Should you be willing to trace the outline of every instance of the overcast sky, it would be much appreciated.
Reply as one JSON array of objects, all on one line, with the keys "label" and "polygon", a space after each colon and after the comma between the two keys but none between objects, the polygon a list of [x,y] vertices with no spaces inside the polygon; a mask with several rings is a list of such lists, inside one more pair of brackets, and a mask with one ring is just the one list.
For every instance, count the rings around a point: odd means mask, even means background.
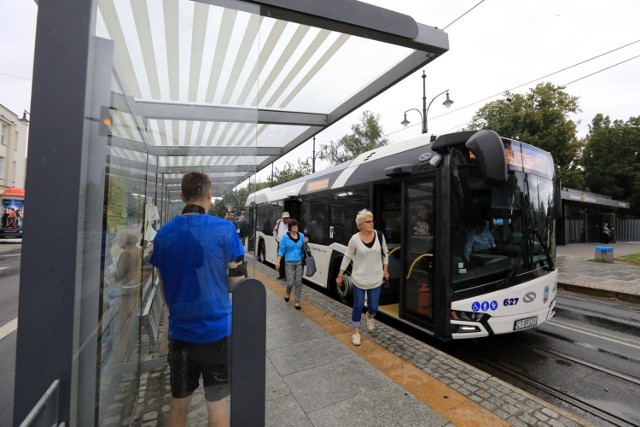
[{"label": "overcast sky", "polygon": [[[448,88],[454,104],[448,111],[442,104],[444,95],[432,104],[428,117],[429,133],[441,134],[458,130],[466,126],[476,111],[486,103],[500,98],[505,90],[523,94],[542,81],[566,86],[566,92],[579,97],[581,112],[572,118],[578,122],[579,136],[586,134],[591,119],[599,112],[621,120],[640,115],[640,2],[636,0],[610,0],[606,2],[589,0],[486,0],[481,3],[477,0],[366,0],[366,2],[410,15],[419,23],[445,29],[449,36],[450,50],[427,66],[427,103],[435,95]],[[19,115],[30,109],[31,81],[37,7],[33,0],[0,0],[0,88],[0,103]],[[420,117],[417,112],[410,112],[407,117],[412,123],[406,130],[401,124],[403,110],[422,107],[422,70],[417,72],[318,136],[317,144],[335,141],[350,131],[351,125],[358,122],[363,108],[379,114],[384,131],[392,142],[421,135]],[[310,142],[275,164],[281,168],[285,161],[312,155]],[[572,68],[545,78],[540,78],[568,67]],[[469,10],[466,15],[451,23]]]}]

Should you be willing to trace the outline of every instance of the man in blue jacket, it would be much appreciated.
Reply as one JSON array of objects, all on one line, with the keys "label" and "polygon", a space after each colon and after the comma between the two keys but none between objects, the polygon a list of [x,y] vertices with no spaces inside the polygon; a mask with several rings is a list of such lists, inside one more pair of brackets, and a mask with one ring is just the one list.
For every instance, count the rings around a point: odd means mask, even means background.
[{"label": "man in blue jacket", "polygon": [[228,373],[228,338],[231,332],[231,303],[229,292],[232,286],[246,277],[245,251],[237,234],[233,223],[207,214],[212,201],[211,182],[208,176],[199,172],[189,172],[183,178],[181,186],[181,199],[187,204],[181,214],[162,226],[155,238],[151,263],[158,268],[165,297],[169,311],[169,353],[170,377],[172,400],[168,417],[165,424],[169,426],[186,426],[192,393],[197,389],[202,376],[210,425],[228,425],[229,419],[227,398],[229,394]]}]

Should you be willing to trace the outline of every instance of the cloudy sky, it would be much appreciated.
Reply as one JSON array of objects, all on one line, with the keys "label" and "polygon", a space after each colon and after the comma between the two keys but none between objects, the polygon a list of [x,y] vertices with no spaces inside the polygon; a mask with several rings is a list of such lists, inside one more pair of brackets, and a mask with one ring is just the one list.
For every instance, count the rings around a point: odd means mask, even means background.
[{"label": "cloudy sky", "polygon": [[[595,114],[602,113],[621,120],[640,115],[640,44],[640,3],[636,0],[610,0],[606,2],[587,0],[392,0],[366,0],[366,2],[410,15],[419,23],[445,29],[449,36],[450,50],[426,67],[428,102],[435,95],[448,88],[455,103],[448,111],[443,105],[444,96],[432,104],[428,118],[430,133],[440,134],[458,130],[466,126],[475,112],[486,103],[500,98],[506,89],[521,94],[542,81],[566,86],[566,92],[579,97],[581,112],[572,118],[577,121],[580,137],[588,131],[588,125]],[[30,109],[31,81],[37,7],[33,0],[0,0],[0,103],[18,114]],[[420,116],[415,111],[408,114],[411,125],[405,129],[400,123],[403,111],[412,108],[422,109],[422,71],[419,71],[363,107],[379,115],[384,130],[391,143],[420,135]],[[318,144],[338,140],[360,119],[360,109],[317,136]],[[281,168],[285,162],[311,155],[311,143],[306,144],[275,164]]]}]

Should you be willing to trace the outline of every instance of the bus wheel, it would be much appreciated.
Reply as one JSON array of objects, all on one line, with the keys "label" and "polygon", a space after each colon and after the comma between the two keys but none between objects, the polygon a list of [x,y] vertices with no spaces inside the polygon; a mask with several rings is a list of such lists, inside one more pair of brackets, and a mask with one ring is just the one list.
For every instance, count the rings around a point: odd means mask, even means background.
[{"label": "bus wheel", "polygon": [[338,286],[334,279],[336,295],[340,301],[347,305],[351,305],[353,301],[352,281],[350,271],[346,270],[343,274],[342,286]]},{"label": "bus wheel", "polygon": [[260,241],[258,249],[258,261],[263,264],[267,263],[266,262],[265,250],[265,246],[263,241]]}]

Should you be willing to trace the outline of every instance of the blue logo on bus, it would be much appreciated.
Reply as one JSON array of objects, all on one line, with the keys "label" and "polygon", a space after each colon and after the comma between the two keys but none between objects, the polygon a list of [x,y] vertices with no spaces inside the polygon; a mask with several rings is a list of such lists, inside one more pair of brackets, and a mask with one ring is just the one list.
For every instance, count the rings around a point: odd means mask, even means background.
[{"label": "blue logo on bus", "polygon": [[482,310],[482,311],[486,312],[490,310],[493,311],[497,310],[498,306],[498,302],[497,300],[493,300],[491,301],[484,301],[480,302],[478,301],[474,301],[471,306],[472,310],[475,312]]}]

